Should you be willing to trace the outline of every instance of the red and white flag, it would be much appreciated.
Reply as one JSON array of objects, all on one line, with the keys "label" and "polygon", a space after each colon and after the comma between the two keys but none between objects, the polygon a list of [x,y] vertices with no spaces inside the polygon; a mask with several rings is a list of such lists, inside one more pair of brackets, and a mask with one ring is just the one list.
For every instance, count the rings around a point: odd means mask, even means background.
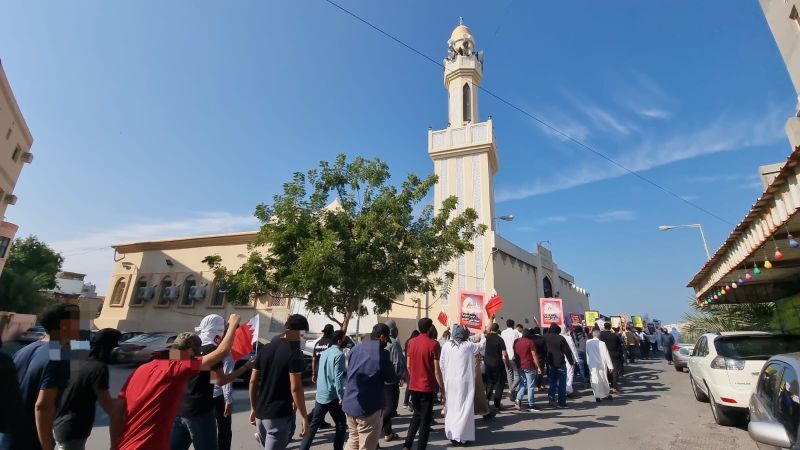
[{"label": "red and white flag", "polygon": [[247,323],[241,325],[236,329],[234,339],[231,350],[232,356],[234,361],[237,361],[246,355],[253,351],[255,342],[258,340],[259,326],[259,314],[255,314]]},{"label": "red and white flag", "polygon": [[447,323],[448,319],[447,314],[442,309],[438,315],[437,319],[443,326],[447,326],[449,324]]},{"label": "red and white flag", "polygon": [[493,290],[493,294],[490,299],[486,305],[485,309],[487,313],[487,315],[490,319],[494,317],[499,310],[504,306],[504,302],[497,292]]}]

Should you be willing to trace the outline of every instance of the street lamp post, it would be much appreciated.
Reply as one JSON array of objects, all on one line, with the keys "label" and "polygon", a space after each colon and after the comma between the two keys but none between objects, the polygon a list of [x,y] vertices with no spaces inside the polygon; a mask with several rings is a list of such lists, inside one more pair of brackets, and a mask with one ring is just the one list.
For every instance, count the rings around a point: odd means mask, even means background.
[{"label": "street lamp post", "polygon": [[711,255],[708,246],[701,224],[686,224],[682,225],[662,225],[657,228],[661,231],[667,231],[671,230],[675,228],[695,228],[699,229],[700,233],[703,243],[705,251],[707,255],[707,259],[711,260]]},{"label": "street lamp post", "polygon": [[494,224],[494,228],[496,228],[496,220],[498,219],[509,222],[513,221],[514,217],[513,215],[509,214],[507,215],[505,215],[497,217],[493,217],[492,219]]}]

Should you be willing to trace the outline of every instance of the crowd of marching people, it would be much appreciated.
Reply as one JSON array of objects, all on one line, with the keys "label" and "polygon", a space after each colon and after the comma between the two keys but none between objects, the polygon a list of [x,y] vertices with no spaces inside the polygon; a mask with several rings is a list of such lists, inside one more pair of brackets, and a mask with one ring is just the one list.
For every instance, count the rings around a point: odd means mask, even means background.
[{"label": "crowd of marching people", "polygon": [[[0,427],[0,450],[84,449],[93,427],[96,403],[108,414],[111,449],[186,450],[192,445],[198,450],[229,450],[231,446],[232,381],[250,369],[249,391],[250,420],[260,449],[285,449],[299,428],[300,450],[310,449],[321,428],[333,428],[333,449],[376,449],[383,442],[403,441],[403,449],[425,449],[436,421],[434,410],[440,404],[446,438],[454,447],[476,442],[476,416],[489,421],[504,410],[537,411],[543,408],[568,408],[567,399],[576,394],[578,384],[590,388],[597,402],[612,400],[619,393],[625,365],[663,351],[669,361],[671,345],[680,340],[677,331],[637,329],[628,326],[614,329],[609,322],[562,329],[558,324],[528,329],[508,319],[502,332],[497,322],[476,333],[456,323],[439,335],[431,318],[421,318],[408,341],[400,342],[398,325],[391,320],[375,325],[369,337],[356,346],[345,332],[328,325],[315,345],[312,360],[312,380],[316,388],[313,409],[307,411],[302,375],[306,368],[302,351],[310,324],[302,314],[287,318],[285,332],[258,350],[254,359],[235,370],[231,352],[240,317],[232,313],[227,322],[216,313],[203,318],[194,332],[180,333],[172,345],[168,359],[156,359],[135,369],[115,398],[110,394],[108,365],[112,349],[118,345],[120,333],[112,329],[99,330],[87,349],[73,344],[82,339],[77,306],[61,303],[48,309],[41,317],[46,337],[19,350],[12,359],[0,351],[0,388],[4,397]],[[403,386],[406,390],[402,406],[411,411],[411,420],[404,438],[395,433],[392,422],[397,415]],[[537,399],[546,395],[546,403]]]}]

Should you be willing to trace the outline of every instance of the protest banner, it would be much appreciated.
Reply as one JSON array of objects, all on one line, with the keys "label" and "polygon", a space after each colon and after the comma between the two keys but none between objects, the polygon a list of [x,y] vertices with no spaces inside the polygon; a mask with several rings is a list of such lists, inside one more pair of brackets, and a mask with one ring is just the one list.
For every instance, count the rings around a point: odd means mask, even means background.
[{"label": "protest banner", "polygon": [[549,327],[551,323],[555,323],[563,328],[565,323],[562,303],[562,299],[556,298],[539,298],[541,320],[541,326],[544,328]]},{"label": "protest banner", "polygon": [[459,303],[459,323],[464,326],[469,330],[473,332],[483,332],[484,304],[484,294],[479,292],[461,291]]},{"label": "protest banner", "polygon": [[585,310],[585,321],[587,325],[588,326],[592,326],[596,323],[599,318],[600,315],[598,311],[587,310],[586,312]]}]

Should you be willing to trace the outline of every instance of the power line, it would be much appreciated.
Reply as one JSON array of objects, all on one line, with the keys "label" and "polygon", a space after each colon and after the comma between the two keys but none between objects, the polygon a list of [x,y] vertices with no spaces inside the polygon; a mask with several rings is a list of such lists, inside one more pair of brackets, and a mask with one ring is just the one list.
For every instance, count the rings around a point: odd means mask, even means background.
[{"label": "power line", "polygon": [[[611,157],[565,132],[541,118],[482,86],[478,86],[479,90],[494,98],[514,110],[515,110],[581,148],[590,152],[666,194],[730,226],[734,226],[734,224],[715,213],[694,202],[690,201],[671,190],[620,163]],[[443,64],[420,51],[353,12],[331,0],[323,0],[329,4],[366,25],[384,36],[430,62],[443,69]]]}]

